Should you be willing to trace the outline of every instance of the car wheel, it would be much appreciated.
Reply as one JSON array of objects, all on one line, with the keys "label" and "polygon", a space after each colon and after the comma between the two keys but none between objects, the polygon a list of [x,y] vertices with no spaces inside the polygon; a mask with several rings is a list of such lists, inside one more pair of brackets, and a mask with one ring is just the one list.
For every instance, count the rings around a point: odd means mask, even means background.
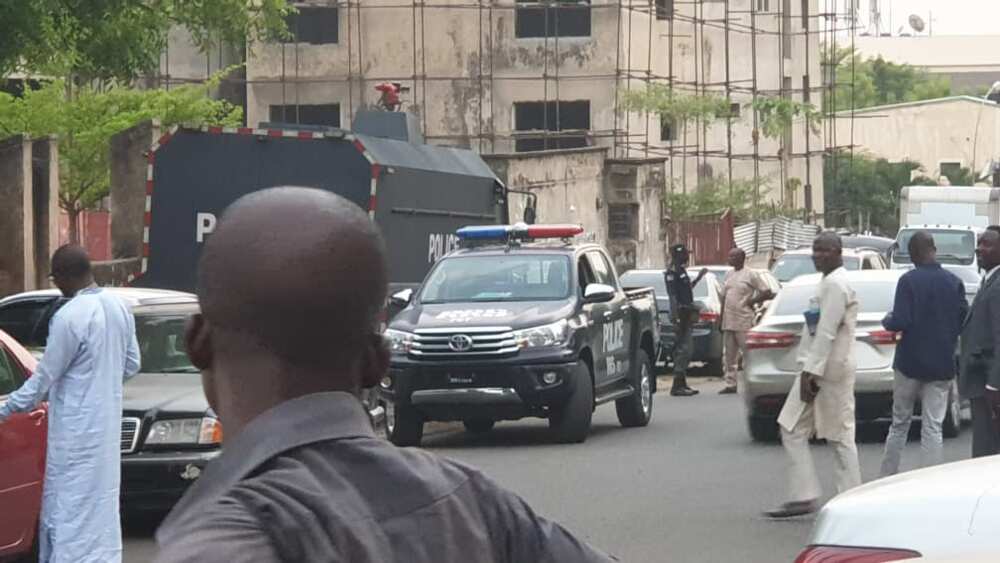
[{"label": "car wheel", "polygon": [[773,442],[779,440],[779,428],[776,419],[770,418],[762,418],[750,416],[747,418],[749,432],[751,437],[754,442]]},{"label": "car wheel", "polygon": [[582,363],[573,371],[573,391],[565,404],[551,413],[549,417],[549,425],[552,437],[557,443],[581,443],[585,441],[590,429],[594,406],[593,399],[593,382],[589,367]]},{"label": "car wheel", "polygon": [[646,352],[640,350],[639,357],[639,374],[635,392],[631,396],[615,401],[616,409],[619,422],[624,427],[642,427],[647,426],[652,416],[653,404],[653,390],[654,384],[651,363]]},{"label": "car wheel", "polygon": [[948,400],[948,406],[945,418],[942,425],[942,433],[944,438],[953,438],[958,437],[961,431],[961,404],[960,399],[956,390],[956,386],[953,382],[952,388],[949,393]]},{"label": "car wheel", "polygon": [[479,434],[487,433],[493,429],[495,425],[495,421],[490,419],[478,418],[465,420],[463,421],[463,425],[468,432]]},{"label": "car wheel", "polygon": [[424,423],[421,415],[411,406],[398,406],[391,402],[387,402],[385,417],[387,436],[392,443],[398,446],[419,446],[422,439]]}]

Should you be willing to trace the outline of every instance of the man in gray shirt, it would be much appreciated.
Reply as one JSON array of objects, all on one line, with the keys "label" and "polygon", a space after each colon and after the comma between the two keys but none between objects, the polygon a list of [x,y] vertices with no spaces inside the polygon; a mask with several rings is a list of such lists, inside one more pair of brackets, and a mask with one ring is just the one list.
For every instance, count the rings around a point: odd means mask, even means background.
[{"label": "man in gray shirt", "polygon": [[229,208],[203,250],[198,279],[201,313],[190,321],[186,343],[189,356],[201,370],[206,396],[225,427],[226,439],[222,455],[206,469],[157,532],[158,562],[387,561],[427,562],[490,561],[501,562],[610,561],[558,525],[536,515],[520,497],[501,488],[475,469],[419,450],[400,449],[376,438],[357,393],[376,384],[388,370],[388,352],[374,328],[385,299],[387,278],[383,244],[377,229],[359,207],[329,192],[299,188],[275,188],[243,197]]}]

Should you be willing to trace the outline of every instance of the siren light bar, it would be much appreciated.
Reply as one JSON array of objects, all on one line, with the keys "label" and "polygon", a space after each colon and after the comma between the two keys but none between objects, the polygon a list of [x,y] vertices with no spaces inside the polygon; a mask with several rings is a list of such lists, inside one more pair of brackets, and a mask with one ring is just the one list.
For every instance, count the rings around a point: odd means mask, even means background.
[{"label": "siren light bar", "polygon": [[469,240],[498,240],[521,239],[570,238],[585,232],[582,226],[569,224],[537,225],[528,225],[521,223],[514,225],[500,225],[468,226],[460,229],[455,233],[460,239]]}]

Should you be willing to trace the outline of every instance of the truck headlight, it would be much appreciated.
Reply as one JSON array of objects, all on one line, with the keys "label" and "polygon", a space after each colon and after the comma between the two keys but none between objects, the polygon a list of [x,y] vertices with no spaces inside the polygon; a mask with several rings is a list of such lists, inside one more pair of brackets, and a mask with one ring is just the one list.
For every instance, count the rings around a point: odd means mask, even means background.
[{"label": "truck headlight", "polygon": [[154,446],[163,445],[217,445],[222,443],[222,426],[218,419],[210,417],[198,418],[163,420],[155,422],[148,432],[145,444]]},{"label": "truck headlight", "polygon": [[556,347],[565,345],[568,341],[570,333],[568,321],[564,319],[551,324],[514,331],[514,339],[519,348],[546,347]]},{"label": "truck headlight", "polygon": [[412,333],[396,330],[389,328],[384,333],[384,337],[388,343],[391,354],[397,354],[404,355],[408,353],[412,347],[414,336]]}]

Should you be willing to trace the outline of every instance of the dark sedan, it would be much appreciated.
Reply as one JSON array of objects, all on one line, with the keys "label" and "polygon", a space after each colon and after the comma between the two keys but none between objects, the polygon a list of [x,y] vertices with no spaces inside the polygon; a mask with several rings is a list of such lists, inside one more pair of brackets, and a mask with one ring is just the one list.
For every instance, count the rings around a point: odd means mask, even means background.
[{"label": "dark sedan", "polygon": [[[123,412],[121,436],[122,468],[121,496],[125,510],[168,510],[199,475],[207,463],[219,454],[222,440],[222,427],[209,407],[202,389],[199,372],[190,362],[184,350],[184,328],[187,317],[199,310],[195,296],[179,292],[130,288],[108,288],[129,305],[134,314],[142,361],[139,374],[125,383],[123,390]],[[21,294],[0,300],[0,327],[38,354],[45,346],[49,319],[65,301],[55,289]]]},{"label": "dark sedan", "polygon": [[[704,363],[708,375],[722,376],[723,340],[720,325],[721,304],[719,300],[719,279],[710,272],[694,288],[694,298],[700,310],[699,321],[694,327],[693,332],[694,347],[691,360]],[[655,290],[660,327],[661,352],[659,360],[668,365],[672,360],[671,356],[674,346],[675,332],[670,313],[670,301],[666,291],[664,276],[664,270],[630,270],[620,276],[620,284],[626,288],[651,287]],[[701,267],[689,268],[689,275],[694,279]]]}]

